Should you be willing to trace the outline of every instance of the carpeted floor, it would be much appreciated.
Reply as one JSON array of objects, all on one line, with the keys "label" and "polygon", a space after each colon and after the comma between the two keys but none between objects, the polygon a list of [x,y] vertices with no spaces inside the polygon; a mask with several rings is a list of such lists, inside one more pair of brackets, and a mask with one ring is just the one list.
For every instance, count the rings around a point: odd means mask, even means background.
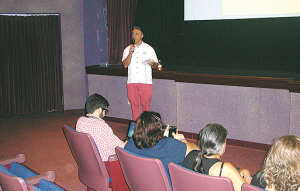
[{"label": "carpeted floor", "polygon": [[[56,183],[67,190],[74,191],[79,191],[86,190],[86,188],[79,180],[77,174],[77,165],[72,155],[62,130],[62,126],[66,124],[74,128],[77,120],[82,114],[72,114],[64,115],[60,113],[43,113],[39,114],[19,115],[0,118],[0,122],[1,126],[0,131],[1,136],[0,143],[1,152],[0,153],[0,158],[5,158],[13,156],[20,153],[26,153],[26,160],[25,165],[26,165],[39,173],[43,173],[50,170],[55,171],[57,176]],[[127,125],[112,122],[108,122],[114,129],[115,134],[124,140]]]},{"label": "carpeted floor", "polygon": [[[66,124],[74,128],[77,120],[82,114],[63,114],[59,112],[54,112],[52,113],[42,113],[23,115],[17,115],[5,117],[0,117],[0,146],[1,150],[0,155],[0,159],[10,157],[20,153],[26,154],[27,158],[25,164],[37,172],[42,173],[51,170],[55,171],[57,176],[56,183],[67,190],[74,191],[82,191],[87,189],[79,180],[77,174],[77,166],[70,151],[69,147],[62,130],[62,126]],[[259,170],[266,152],[264,151],[257,150],[228,145],[225,153],[222,159],[224,161],[229,162],[238,167],[249,169],[252,175]],[[127,124],[123,124],[110,121],[106,121],[112,128],[114,132],[120,139],[124,139],[127,128]],[[194,140],[188,140],[190,141],[197,142]]]}]

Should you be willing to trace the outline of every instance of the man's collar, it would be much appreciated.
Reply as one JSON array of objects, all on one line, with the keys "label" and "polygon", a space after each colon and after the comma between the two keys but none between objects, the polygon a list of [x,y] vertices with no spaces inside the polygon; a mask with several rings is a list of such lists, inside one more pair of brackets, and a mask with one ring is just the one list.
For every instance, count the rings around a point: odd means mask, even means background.
[{"label": "man's collar", "polygon": [[98,119],[104,120],[102,118],[95,116],[92,114],[86,114],[86,117]]},{"label": "man's collar", "polygon": [[142,40],[141,44],[135,46],[137,46],[137,47],[141,46],[144,42]]}]

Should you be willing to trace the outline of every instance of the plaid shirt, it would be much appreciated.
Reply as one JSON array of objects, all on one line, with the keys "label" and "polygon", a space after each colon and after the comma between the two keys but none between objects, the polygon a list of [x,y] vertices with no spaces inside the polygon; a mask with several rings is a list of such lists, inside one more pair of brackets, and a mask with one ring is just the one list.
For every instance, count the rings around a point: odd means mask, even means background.
[{"label": "plaid shirt", "polygon": [[91,115],[86,115],[88,116],[83,116],[78,119],[76,126],[76,131],[85,133],[89,133],[93,138],[96,144],[99,151],[101,157],[103,161],[107,161],[109,156],[115,154],[115,147],[118,146],[124,149],[125,143],[118,138],[113,132],[111,128],[103,119],[95,117]]}]

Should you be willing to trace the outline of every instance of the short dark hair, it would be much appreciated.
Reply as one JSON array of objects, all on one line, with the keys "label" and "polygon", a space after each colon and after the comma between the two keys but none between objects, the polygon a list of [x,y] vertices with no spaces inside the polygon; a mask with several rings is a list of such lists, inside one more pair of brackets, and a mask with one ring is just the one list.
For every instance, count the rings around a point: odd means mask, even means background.
[{"label": "short dark hair", "polygon": [[107,108],[109,105],[108,101],[102,96],[96,93],[92,95],[86,100],[85,107],[85,109],[87,114],[91,114],[95,112],[97,109],[102,108]]},{"label": "short dark hair", "polygon": [[143,34],[143,32],[141,28],[142,27],[136,26],[135,27],[134,25],[133,30],[136,29],[141,31],[141,34]]},{"label": "short dark hair", "polygon": [[138,149],[146,148],[150,148],[152,147],[162,139],[165,138],[163,134],[164,133],[165,127],[162,121],[159,113],[148,111],[144,111],[139,117],[137,120],[136,125],[134,128],[134,133],[132,137],[135,145]]}]

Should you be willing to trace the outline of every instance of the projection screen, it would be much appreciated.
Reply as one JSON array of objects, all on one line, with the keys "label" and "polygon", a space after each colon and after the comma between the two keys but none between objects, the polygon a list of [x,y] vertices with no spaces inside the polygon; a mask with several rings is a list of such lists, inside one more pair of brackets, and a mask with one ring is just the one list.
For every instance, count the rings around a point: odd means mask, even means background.
[{"label": "projection screen", "polygon": [[300,0],[184,0],[184,21],[203,20],[211,20],[234,19],[260,18],[281,17],[300,17]]}]

